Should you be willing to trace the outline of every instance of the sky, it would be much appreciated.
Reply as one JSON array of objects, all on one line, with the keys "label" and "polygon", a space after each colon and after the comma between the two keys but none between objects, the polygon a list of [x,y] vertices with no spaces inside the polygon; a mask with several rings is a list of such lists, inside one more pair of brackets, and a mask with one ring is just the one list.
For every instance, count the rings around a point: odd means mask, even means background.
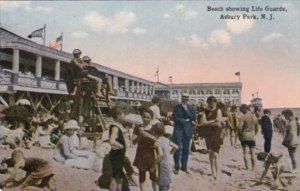
[{"label": "sky", "polygon": [[[0,1],[0,23],[2,27],[16,34],[25,38],[33,31],[43,27],[46,23],[46,44],[63,34],[63,51],[71,52],[76,48],[82,49],[83,54],[91,57],[93,62],[152,81],[156,82],[155,73],[159,67],[159,81],[169,84],[169,76],[172,76],[172,83],[203,83],[226,82],[239,82],[239,77],[234,74],[239,71],[242,84],[241,102],[249,105],[253,92],[263,99],[263,105],[268,108],[283,107],[300,107],[300,1],[292,0],[276,0],[272,1],[264,0],[243,0],[229,1],[207,0],[205,1]],[[31,38],[36,42],[42,44],[42,38]],[[265,19],[261,18],[263,14],[267,15]],[[249,11],[244,9],[249,7]]]}]

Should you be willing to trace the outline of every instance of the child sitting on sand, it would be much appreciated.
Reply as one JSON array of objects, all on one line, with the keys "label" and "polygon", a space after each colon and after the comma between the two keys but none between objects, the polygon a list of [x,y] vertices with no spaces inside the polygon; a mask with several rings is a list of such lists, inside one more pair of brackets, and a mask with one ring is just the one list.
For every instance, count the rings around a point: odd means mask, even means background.
[{"label": "child sitting on sand", "polygon": [[[2,188],[16,184],[22,182],[21,186],[24,190],[28,189],[33,186],[43,188],[47,188],[52,189],[51,181],[54,175],[51,168],[50,164],[46,161],[42,159],[38,158],[25,158],[23,152],[19,150],[14,150],[11,155],[11,158],[8,159],[4,158],[1,162],[1,173],[9,172],[10,176],[5,180],[1,183],[0,187]],[[26,175],[24,179],[20,179],[24,174],[26,171]]]},{"label": "child sitting on sand", "polygon": [[[285,184],[282,179],[282,173],[286,172],[290,172],[292,171],[291,164],[288,163],[288,160],[284,160],[284,158],[282,158],[283,154],[277,155],[273,153],[260,152],[259,154],[258,152],[257,158],[259,161],[263,161],[265,162],[264,166],[265,168],[263,172],[261,178],[260,176],[259,184],[261,184],[264,178],[269,170],[270,168],[274,181],[272,184],[272,189],[278,189],[282,188],[282,185],[285,186]],[[291,176],[290,176],[291,178],[293,177]]]}]

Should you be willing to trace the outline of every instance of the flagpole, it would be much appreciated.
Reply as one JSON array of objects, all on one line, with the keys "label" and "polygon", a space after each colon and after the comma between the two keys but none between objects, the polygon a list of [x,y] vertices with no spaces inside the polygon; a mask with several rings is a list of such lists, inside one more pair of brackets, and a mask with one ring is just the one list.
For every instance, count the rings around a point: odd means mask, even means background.
[{"label": "flagpole", "polygon": [[43,44],[45,47],[46,35],[46,24],[44,24],[44,31]]},{"label": "flagpole", "polygon": [[63,44],[63,31],[61,34],[62,39],[61,46],[61,50],[62,52]]},{"label": "flagpole", "polygon": [[159,82],[159,68],[157,68],[157,82]]},{"label": "flagpole", "polygon": [[169,76],[169,81],[172,86],[172,76]]}]

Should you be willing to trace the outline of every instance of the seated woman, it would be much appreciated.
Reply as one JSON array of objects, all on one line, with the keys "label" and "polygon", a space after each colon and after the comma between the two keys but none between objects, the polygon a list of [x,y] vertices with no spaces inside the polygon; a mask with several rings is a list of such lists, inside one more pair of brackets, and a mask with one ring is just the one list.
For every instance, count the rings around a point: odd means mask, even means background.
[{"label": "seated woman", "polygon": [[[15,184],[20,182],[21,180],[22,184],[21,185],[22,189],[28,190],[32,190],[34,185],[36,187],[47,188],[52,189],[51,181],[54,175],[51,168],[50,164],[46,161],[42,159],[38,158],[25,158],[23,152],[19,150],[14,150],[11,155],[11,158],[7,159],[4,158],[1,162],[1,172],[9,172],[10,176],[0,184],[1,188],[11,186],[10,184]],[[24,172],[26,172],[25,178],[20,180]]]},{"label": "seated woman", "polygon": [[90,169],[93,167],[96,157],[94,153],[90,151],[84,150],[79,150],[76,148],[72,137],[74,133],[74,131],[79,129],[79,127],[77,123],[77,121],[72,119],[67,122],[64,127],[64,134],[61,138],[57,146],[57,150],[55,151],[54,158],[57,161],[65,164],[66,166],[86,169]]}]

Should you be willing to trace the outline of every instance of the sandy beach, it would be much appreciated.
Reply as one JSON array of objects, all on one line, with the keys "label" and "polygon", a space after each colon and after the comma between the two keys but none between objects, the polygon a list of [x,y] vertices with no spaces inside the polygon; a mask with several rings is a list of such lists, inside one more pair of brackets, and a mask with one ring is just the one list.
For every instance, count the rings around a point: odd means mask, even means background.
[{"label": "sandy beach", "polygon": [[[270,190],[270,186],[272,178],[270,171],[264,180],[264,184],[257,186],[254,185],[261,175],[263,170],[263,162],[256,161],[256,169],[253,171],[245,169],[243,160],[242,149],[231,147],[227,136],[224,141],[224,145],[220,152],[221,172],[220,180],[217,181],[212,178],[207,154],[191,153],[189,161],[189,175],[181,171],[178,175],[174,175],[172,191],[197,191],[201,190],[220,191],[238,191],[242,190],[253,191],[265,191]],[[101,173],[90,170],[85,170],[65,167],[65,166],[52,160],[54,149],[42,149],[38,147],[33,147],[29,150],[22,149],[24,152],[26,157],[39,157],[50,161],[54,169],[55,177],[55,187],[61,191],[78,191],[91,190],[89,191],[103,190],[96,186],[95,182]],[[282,137],[276,133],[274,135],[272,145],[272,152],[277,153],[283,153],[288,158],[288,150],[281,145]],[[283,190],[294,191],[300,191],[300,184],[299,177],[292,180],[291,185],[287,185]],[[256,153],[263,151],[263,139],[261,134],[259,133],[256,138],[257,142]],[[128,148],[128,152],[127,154],[132,162],[134,157],[136,147]],[[1,149],[1,158],[9,156],[12,151],[10,150]],[[17,186],[16,188],[5,188],[4,191],[15,191],[20,190]],[[133,186],[129,188],[134,191],[138,191],[139,187]],[[300,161],[299,148],[297,153],[298,165]],[[0,176],[1,180],[6,177],[2,173]],[[151,190],[150,180],[147,187]],[[134,179],[138,180],[138,176],[136,174]],[[136,168],[135,172],[139,172]]]}]

